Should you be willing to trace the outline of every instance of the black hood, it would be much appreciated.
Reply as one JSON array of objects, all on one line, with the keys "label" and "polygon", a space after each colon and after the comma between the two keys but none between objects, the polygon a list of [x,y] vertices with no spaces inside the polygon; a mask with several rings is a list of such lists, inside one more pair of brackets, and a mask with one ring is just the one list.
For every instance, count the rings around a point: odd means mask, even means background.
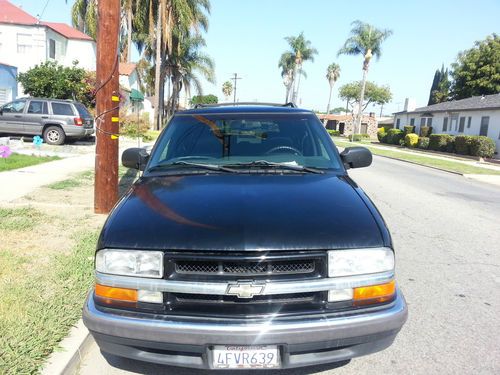
[{"label": "black hood", "polygon": [[153,177],[142,178],[120,202],[109,217],[102,232],[98,248],[136,248],[140,249],[245,251],[266,250],[320,250],[336,248],[371,247],[384,246],[383,223],[376,210],[362,192],[349,183],[348,179],[332,174],[315,175],[309,174],[298,175],[246,174],[209,174]]}]

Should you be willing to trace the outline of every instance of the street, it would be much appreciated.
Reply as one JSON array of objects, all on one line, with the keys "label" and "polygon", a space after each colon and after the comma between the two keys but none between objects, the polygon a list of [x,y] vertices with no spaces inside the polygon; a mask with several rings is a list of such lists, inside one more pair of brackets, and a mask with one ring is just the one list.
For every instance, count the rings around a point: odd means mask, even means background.
[{"label": "street", "polygon": [[[372,167],[351,171],[350,175],[369,195],[382,213],[392,233],[395,245],[397,262],[397,280],[405,295],[409,308],[409,319],[393,345],[385,351],[365,357],[357,358],[340,368],[330,365],[292,370],[287,374],[494,374],[500,374],[500,188],[468,180],[461,176],[375,156]],[[208,372],[147,364],[111,356],[104,358],[94,344],[79,369],[80,375],[109,374],[207,374]],[[272,373],[265,371],[257,374]]]}]

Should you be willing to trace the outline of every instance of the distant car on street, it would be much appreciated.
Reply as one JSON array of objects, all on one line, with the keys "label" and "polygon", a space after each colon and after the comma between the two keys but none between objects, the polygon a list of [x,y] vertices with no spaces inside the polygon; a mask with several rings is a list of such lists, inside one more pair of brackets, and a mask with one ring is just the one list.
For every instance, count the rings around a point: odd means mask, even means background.
[{"label": "distant car on street", "polygon": [[92,116],[84,105],[76,101],[67,100],[36,98],[23,98],[8,103],[0,107],[0,133],[15,135],[43,136],[44,141],[48,144],[55,145],[61,145],[68,139],[76,139],[90,137],[94,132],[94,123]]}]

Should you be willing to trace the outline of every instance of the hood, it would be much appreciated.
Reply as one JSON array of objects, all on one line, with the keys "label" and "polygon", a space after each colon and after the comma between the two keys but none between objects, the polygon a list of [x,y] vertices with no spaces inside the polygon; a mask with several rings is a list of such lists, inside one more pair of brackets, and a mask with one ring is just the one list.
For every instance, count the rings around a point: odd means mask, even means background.
[{"label": "hood", "polygon": [[253,251],[258,250],[322,250],[336,248],[372,247],[383,246],[381,231],[373,215],[377,215],[376,209],[368,209],[369,201],[363,200],[354,187],[343,178],[332,174],[317,175],[307,174],[300,175],[242,174],[208,174],[200,175],[167,176],[142,178],[119,203],[108,219],[101,234],[98,247],[179,250]]}]

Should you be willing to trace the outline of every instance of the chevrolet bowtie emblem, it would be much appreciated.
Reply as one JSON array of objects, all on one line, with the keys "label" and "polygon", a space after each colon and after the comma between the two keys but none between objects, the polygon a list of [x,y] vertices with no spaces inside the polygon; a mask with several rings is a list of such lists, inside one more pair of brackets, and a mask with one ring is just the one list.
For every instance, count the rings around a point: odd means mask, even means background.
[{"label": "chevrolet bowtie emblem", "polygon": [[239,282],[234,284],[228,284],[226,292],[227,295],[234,295],[240,298],[251,298],[255,295],[259,295],[263,293],[265,285],[256,285],[251,282],[245,283],[247,282]]}]

